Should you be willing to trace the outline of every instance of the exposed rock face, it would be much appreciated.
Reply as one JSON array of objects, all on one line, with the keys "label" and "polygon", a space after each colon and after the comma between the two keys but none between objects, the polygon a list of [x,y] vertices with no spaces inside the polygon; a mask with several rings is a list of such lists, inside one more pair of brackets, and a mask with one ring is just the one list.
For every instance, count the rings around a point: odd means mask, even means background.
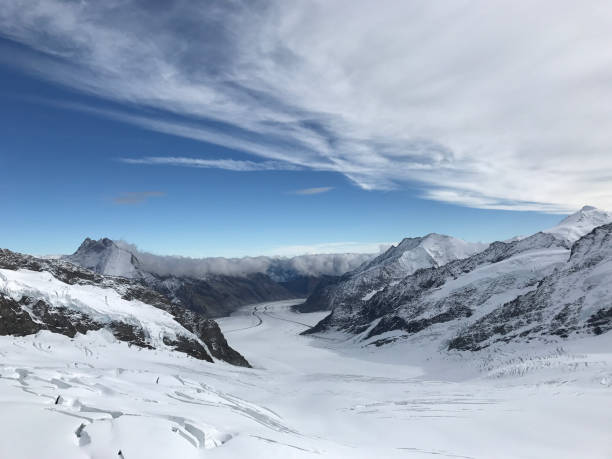
[{"label": "exposed rock face", "polygon": [[[68,286],[73,285],[93,287],[99,301],[102,296],[108,303],[109,289],[120,296],[120,306],[109,305],[109,311],[122,307],[121,315],[104,315],[81,299],[68,296],[55,305],[49,299],[66,294],[55,291],[45,292],[46,285],[30,285],[16,283],[0,272],[0,328],[0,334],[21,336],[45,330],[73,337],[78,333],[85,333],[91,330],[107,329],[119,340],[141,347],[152,348],[156,345],[143,318],[138,317],[138,310],[130,311],[131,302],[137,302],[166,312],[157,314],[162,322],[154,324],[156,331],[161,326],[162,340],[165,345],[202,360],[213,361],[210,355],[236,365],[249,366],[248,362],[236,351],[229,346],[216,323],[202,315],[177,305],[161,294],[148,288],[140,282],[121,277],[104,276],[64,261],[39,259],[5,250],[0,250],[0,268],[8,271],[27,270],[26,272],[47,273],[50,285],[59,282]],[[163,323],[171,325],[164,328]],[[125,320],[116,320],[120,316]]]},{"label": "exposed rock face", "polygon": [[5,336],[5,335],[24,336],[36,333],[42,329],[41,324],[34,321],[28,312],[22,308],[22,304],[0,294],[0,335]]},{"label": "exposed rock face", "polygon": [[341,277],[334,286],[331,282],[320,284],[300,309],[304,311],[322,311],[347,306],[355,307],[370,300],[376,293],[420,269],[439,267],[453,260],[466,258],[486,248],[487,244],[466,242],[452,237],[436,234],[430,234],[423,237],[403,239],[397,246],[393,246],[382,254]]}]

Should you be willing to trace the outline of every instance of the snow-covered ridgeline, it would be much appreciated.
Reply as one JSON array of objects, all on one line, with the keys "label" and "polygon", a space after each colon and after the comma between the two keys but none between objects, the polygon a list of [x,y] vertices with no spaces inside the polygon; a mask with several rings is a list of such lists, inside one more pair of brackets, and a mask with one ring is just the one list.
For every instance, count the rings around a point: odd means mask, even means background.
[{"label": "snow-covered ridgeline", "polygon": [[194,335],[178,324],[168,312],[137,300],[125,300],[116,290],[92,285],[67,284],[55,278],[50,272],[41,271],[0,269],[0,293],[18,302],[26,298],[31,298],[37,301],[42,301],[55,308],[62,308],[82,314],[98,324],[109,324],[113,322],[128,323],[144,331],[147,342],[156,347],[164,345],[164,337],[175,340],[177,336],[186,336],[192,339],[197,339]]},{"label": "snow-covered ridgeline", "polygon": [[[451,261],[442,266],[419,270],[399,280],[382,282],[357,301],[346,293],[359,279],[359,274],[353,275],[332,289],[329,295],[333,309],[332,314],[314,328],[313,332],[338,329],[361,336],[380,345],[393,341],[399,337],[412,340],[434,339],[443,347],[450,343],[451,348],[476,350],[497,341],[568,336],[568,331],[589,333],[607,329],[606,311],[586,306],[583,300],[586,292],[592,290],[586,297],[607,301],[612,300],[606,289],[609,283],[606,257],[612,258],[604,243],[598,243],[597,249],[589,250],[588,263],[577,261],[593,234],[608,231],[608,226],[597,226],[612,219],[612,214],[587,206],[546,232],[508,242],[495,242],[485,250],[462,260]],[[564,280],[574,290],[560,289],[564,292],[555,302],[568,308],[564,314],[558,309],[555,316],[550,300],[538,299],[544,305],[537,314],[528,315],[521,309],[529,309],[528,303],[522,308],[506,306],[514,301],[526,301],[537,288],[539,297],[543,296],[540,283],[556,276],[567,276]],[[592,274],[594,264],[598,264],[597,277]],[[583,281],[571,280],[571,276],[583,278]],[[567,263],[573,243],[572,258]],[[599,324],[599,328],[589,325],[595,322]]]},{"label": "snow-covered ridgeline", "polygon": [[71,337],[102,329],[110,331],[116,339],[144,348],[168,348],[194,357],[212,362],[213,358],[226,361],[236,365],[249,366],[248,362],[227,343],[216,322],[174,303],[165,296],[146,287],[140,282],[120,277],[107,277],[60,260],[41,259],[5,250],[0,251],[0,335],[24,336],[45,330]]},{"label": "snow-covered ridgeline", "polygon": [[337,285],[329,287],[323,286],[300,308],[305,311],[326,310],[347,304],[355,305],[361,302],[370,300],[378,292],[420,269],[442,266],[451,261],[468,257],[485,249],[489,244],[468,242],[452,237],[433,233],[422,237],[406,238],[377,257],[365,263],[343,276]]}]

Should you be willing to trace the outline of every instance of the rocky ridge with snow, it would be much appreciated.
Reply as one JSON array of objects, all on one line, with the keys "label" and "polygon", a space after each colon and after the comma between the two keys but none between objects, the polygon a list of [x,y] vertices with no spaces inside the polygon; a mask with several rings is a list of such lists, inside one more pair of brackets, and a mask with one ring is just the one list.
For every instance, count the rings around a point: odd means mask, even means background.
[{"label": "rocky ridge with snow", "polygon": [[596,228],[576,242],[572,247],[569,260],[551,274],[543,278],[534,290],[522,295],[494,310],[468,326],[455,338],[449,344],[449,348],[463,350],[477,350],[496,342],[507,342],[518,339],[530,339],[535,336],[554,335],[566,338],[582,334],[601,334],[612,330],[612,224],[608,224]]},{"label": "rocky ridge with snow", "polygon": [[172,303],[167,297],[144,286],[139,282],[122,277],[105,276],[61,260],[47,260],[0,249],[0,335],[24,336],[46,330],[73,338],[78,333],[84,334],[90,331],[104,329],[111,331],[115,338],[141,348],[167,348],[190,355],[195,358],[212,362],[217,359],[241,366],[249,366],[247,360],[228,345],[216,322]]},{"label": "rocky ridge with snow", "polygon": [[303,312],[329,310],[346,305],[354,306],[367,301],[387,286],[401,280],[419,269],[437,267],[441,266],[453,260],[465,258],[486,248],[488,244],[478,243],[472,243],[448,236],[432,233],[423,237],[405,238],[396,246],[390,247],[387,251],[375,258],[363,264],[340,278],[336,285],[323,285],[309,297],[305,303],[297,308]]},{"label": "rocky ridge with snow", "polygon": [[382,345],[401,339],[421,342],[428,340],[437,343],[438,347],[463,350],[478,350],[499,341],[564,338],[573,333],[599,333],[609,330],[612,295],[608,289],[612,271],[607,271],[608,263],[612,263],[612,250],[608,244],[612,225],[597,226],[603,221],[612,220],[612,214],[586,206],[553,229],[511,242],[495,242],[486,249],[467,258],[453,261],[442,266],[420,269],[398,281],[389,282],[369,298],[335,303],[331,314],[305,333],[318,333],[337,330],[354,335],[368,343]]}]

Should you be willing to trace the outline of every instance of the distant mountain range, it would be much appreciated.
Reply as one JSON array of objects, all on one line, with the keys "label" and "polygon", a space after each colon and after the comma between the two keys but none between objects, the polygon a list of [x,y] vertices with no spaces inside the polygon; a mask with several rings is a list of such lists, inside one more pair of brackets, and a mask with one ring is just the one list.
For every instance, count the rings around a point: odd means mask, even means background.
[{"label": "distant mountain range", "polygon": [[[471,245],[457,245],[457,241],[436,235],[406,240],[375,259],[346,274],[337,283],[316,289],[301,309],[331,309],[331,314],[305,333],[341,332],[353,336],[365,344],[383,345],[399,340],[408,340],[422,345],[425,341],[439,348],[466,350],[478,350],[497,343],[522,340],[566,338],[575,334],[607,332],[612,326],[612,244],[612,213],[587,206],[560,222],[558,226],[530,236],[492,244],[483,250]],[[431,254],[427,246],[432,245],[442,250],[442,257],[428,259],[424,254]],[[418,263],[400,263],[401,259],[418,260]]]},{"label": "distant mountain range", "polygon": [[169,297],[176,303],[211,318],[227,316],[243,305],[263,302],[306,297],[320,285],[334,281],[336,277],[372,258],[372,254],[337,254],[307,255],[290,258],[250,257],[239,259],[212,258],[202,259],[155,255],[139,251],[132,245],[106,238],[95,240],[86,238],[74,254],[62,257],[64,260],[103,275],[124,277],[133,279]]}]

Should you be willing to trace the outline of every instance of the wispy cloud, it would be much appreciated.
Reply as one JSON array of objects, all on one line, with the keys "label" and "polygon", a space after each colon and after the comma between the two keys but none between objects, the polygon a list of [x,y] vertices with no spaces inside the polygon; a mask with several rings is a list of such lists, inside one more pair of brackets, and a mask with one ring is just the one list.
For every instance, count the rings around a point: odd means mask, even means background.
[{"label": "wispy cloud", "polygon": [[211,168],[242,172],[247,171],[295,170],[299,170],[299,167],[291,164],[277,161],[266,161],[260,162],[239,160],[227,159],[203,159],[184,157],[145,157],[141,158],[120,158],[121,162],[131,164],[164,165],[201,168]]},{"label": "wispy cloud", "polygon": [[145,202],[151,198],[162,197],[167,194],[163,192],[153,191],[146,191],[144,192],[128,192],[122,193],[113,199],[113,203],[120,205],[129,205],[140,204]]},{"label": "wispy cloud", "polygon": [[333,190],[333,187],[314,187],[312,188],[308,188],[296,190],[292,192],[292,194],[303,195],[312,195],[325,193],[330,191]]},{"label": "wispy cloud", "polygon": [[389,242],[356,242],[346,241],[344,242],[338,242],[322,243],[306,245],[300,245],[280,246],[270,251],[267,255],[290,256],[308,254],[377,254],[382,252],[390,247],[393,244]]},{"label": "wispy cloud", "polygon": [[588,8],[569,0],[547,0],[518,6],[510,0],[441,3],[419,0],[408,2],[384,0],[384,7],[366,0],[226,2],[175,2],[163,16],[155,2],[71,2],[59,0],[0,0],[0,35],[38,51],[34,53],[0,53],[0,59],[71,88],[124,104],[127,111],[96,110],[98,114],[166,133],[211,142],[298,167],[339,172],[364,189],[388,189],[405,185],[420,186],[424,197],[473,207],[561,212],[577,208],[586,202],[612,208],[612,191],[606,178],[612,169],[609,101],[612,97],[609,74],[612,9],[606,1],[591,1]]}]

